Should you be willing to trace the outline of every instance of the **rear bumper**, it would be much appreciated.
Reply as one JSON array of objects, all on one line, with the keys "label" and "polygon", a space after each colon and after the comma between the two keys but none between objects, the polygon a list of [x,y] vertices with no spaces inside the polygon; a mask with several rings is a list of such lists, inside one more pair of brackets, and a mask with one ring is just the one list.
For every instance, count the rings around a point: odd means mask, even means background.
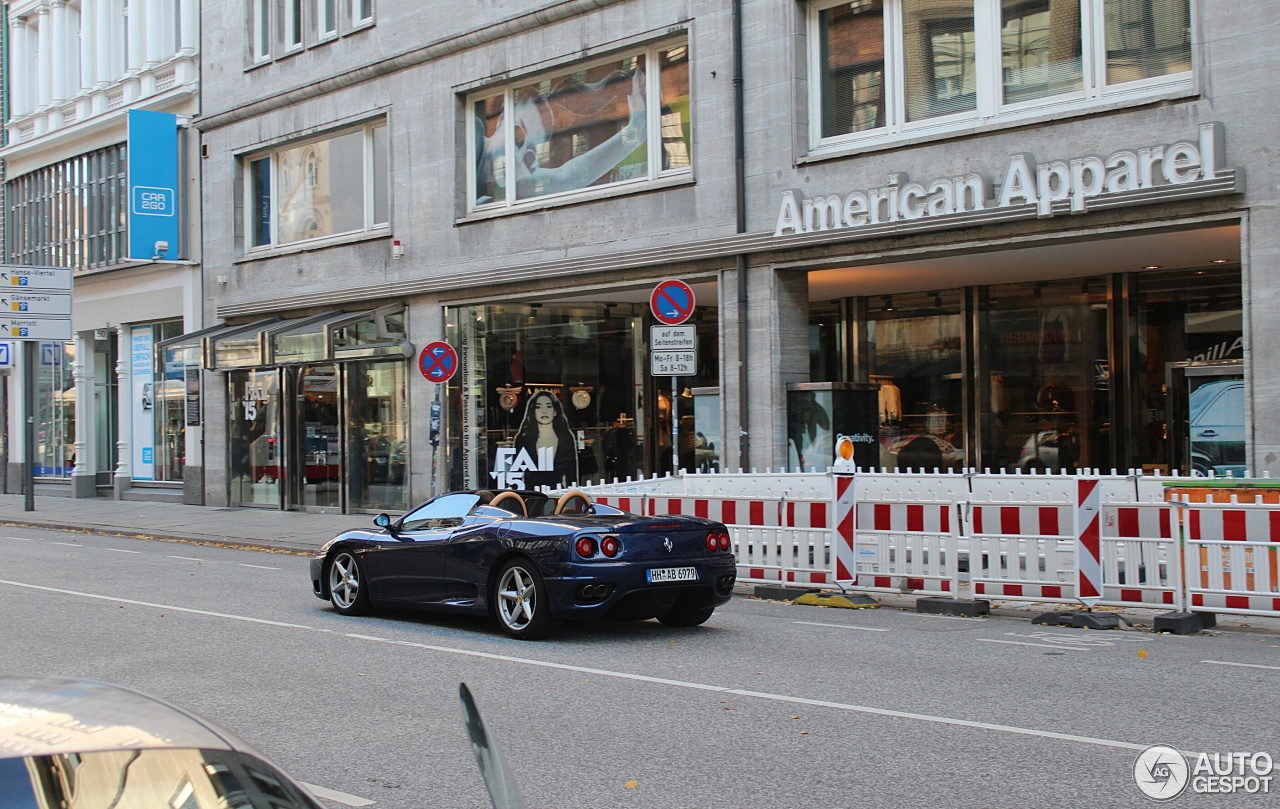
[{"label": "rear bumper", "polygon": [[[603,618],[634,619],[652,618],[674,611],[683,611],[720,606],[730,600],[736,578],[736,564],[732,556],[673,561],[664,565],[661,561],[579,564],[571,563],[560,566],[545,577],[553,613],[562,618],[577,619]],[[698,579],[677,582],[649,583],[647,570],[668,567],[693,567],[697,571]],[[590,595],[591,591],[599,591],[602,584],[605,590],[604,596]]]}]

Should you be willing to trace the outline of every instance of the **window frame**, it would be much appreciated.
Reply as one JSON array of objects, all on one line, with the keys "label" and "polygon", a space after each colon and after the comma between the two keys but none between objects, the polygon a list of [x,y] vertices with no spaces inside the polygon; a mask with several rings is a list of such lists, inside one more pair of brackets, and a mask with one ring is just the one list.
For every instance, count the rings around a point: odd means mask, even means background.
[{"label": "window frame", "polygon": [[288,55],[302,51],[306,47],[307,39],[307,10],[305,0],[282,0],[282,20],[280,40],[283,48],[283,55]]},{"label": "window frame", "polygon": [[[312,0],[311,10],[315,25],[316,39],[317,43],[324,42],[337,38],[339,34],[339,18],[341,14],[339,0]],[[329,13],[328,6],[332,2],[332,14]]]},{"label": "window frame", "polygon": [[[372,24],[376,15],[376,10],[374,4],[374,0],[349,0],[349,14],[348,18],[353,29]],[[361,15],[363,5],[367,4],[367,14]]]},{"label": "window frame", "polygon": [[850,0],[814,0],[806,9],[809,151],[816,156],[870,146],[877,147],[922,138],[943,137],[976,128],[1001,128],[1049,117],[1055,118],[1112,105],[1127,105],[1194,93],[1198,68],[1196,0],[1190,0],[1190,70],[1114,84],[1107,84],[1106,0],[1080,0],[1081,89],[1008,103],[1004,102],[1002,16],[1001,0],[970,0],[974,10],[976,74],[976,108],[908,122],[904,45],[905,0],[883,0],[883,84],[885,119],[883,125],[862,131],[823,137],[824,95],[823,46],[820,13],[847,4]]},{"label": "window frame", "polygon": [[[499,85],[469,92],[462,96],[465,144],[466,215],[484,215],[496,212],[513,212],[546,206],[557,201],[587,198],[624,189],[643,189],[669,177],[691,176],[693,171],[693,136],[689,142],[689,165],[665,170],[661,167],[663,138],[662,103],[652,104],[651,99],[662,99],[662,70],[653,70],[651,66],[660,64],[659,54],[682,45],[686,50],[686,60],[692,61],[689,37],[686,31],[681,37],[664,39],[589,59],[561,64],[553,68],[516,76]],[[477,159],[473,120],[477,103],[502,97],[504,111],[514,109],[516,88],[526,87],[540,79],[566,75],[635,56],[643,56],[645,62],[646,134],[646,176],[576,189],[545,194],[518,200],[516,183],[508,178],[503,184],[506,196],[502,199],[480,205],[476,203]],[[511,115],[503,115],[504,154],[514,153],[516,123]],[[688,87],[690,115],[695,107],[692,80]]]},{"label": "window frame", "polygon": [[[378,222],[375,209],[374,143],[376,132],[389,126],[389,120],[384,116],[332,130],[309,138],[277,143],[267,149],[260,149],[237,157],[241,180],[241,215],[238,220],[241,254],[245,256],[283,251],[389,232],[391,215],[390,168],[382,179],[387,185],[386,221]],[[362,133],[361,171],[364,179],[361,197],[363,208],[363,224],[361,228],[284,242],[280,242],[278,198],[282,190],[280,186],[280,157],[283,153],[301,150],[345,137],[357,132]],[[259,224],[255,217],[258,201],[253,180],[253,166],[265,160],[267,175],[267,197],[269,206],[268,239],[266,243],[255,244],[254,240]],[[308,183],[307,164],[304,159],[301,182]]]},{"label": "window frame", "polygon": [[250,47],[250,60],[252,64],[263,64],[272,60],[272,8],[274,4],[271,0],[251,0],[249,25],[250,29],[249,43]]}]

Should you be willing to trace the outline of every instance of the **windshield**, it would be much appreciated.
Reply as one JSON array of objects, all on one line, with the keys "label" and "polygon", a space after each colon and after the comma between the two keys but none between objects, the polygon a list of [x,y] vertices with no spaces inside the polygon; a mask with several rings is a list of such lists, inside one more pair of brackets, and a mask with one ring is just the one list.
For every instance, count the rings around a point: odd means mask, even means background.
[{"label": "windshield", "polygon": [[405,531],[459,524],[462,518],[466,516],[479,501],[478,495],[471,493],[456,493],[442,495],[433,499],[407,515],[403,518],[400,529]]},{"label": "windshield", "polygon": [[167,749],[123,750],[0,759],[0,804],[7,809],[42,809],[47,806],[80,809],[318,809],[321,808],[278,771],[259,759],[233,751]]}]

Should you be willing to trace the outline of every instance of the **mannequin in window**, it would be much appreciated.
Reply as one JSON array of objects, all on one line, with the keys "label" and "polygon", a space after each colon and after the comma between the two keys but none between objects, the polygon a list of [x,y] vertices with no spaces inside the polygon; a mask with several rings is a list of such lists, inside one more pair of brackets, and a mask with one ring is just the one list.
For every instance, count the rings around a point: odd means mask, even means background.
[{"label": "mannequin in window", "polygon": [[[550,391],[538,391],[528,398],[525,414],[514,441],[517,450],[524,450],[538,467],[537,471],[525,471],[524,484],[528,489],[540,486],[564,486],[577,482],[579,476],[576,443],[560,401]],[[543,459],[548,457],[553,460],[549,468]]]}]

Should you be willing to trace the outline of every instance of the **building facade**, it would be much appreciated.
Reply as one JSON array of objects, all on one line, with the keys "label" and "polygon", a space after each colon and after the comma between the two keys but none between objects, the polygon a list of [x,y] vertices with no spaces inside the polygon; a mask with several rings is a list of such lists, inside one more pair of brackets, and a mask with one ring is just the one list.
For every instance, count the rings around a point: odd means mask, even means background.
[{"label": "building facade", "polygon": [[[3,264],[70,269],[73,279],[70,339],[40,341],[35,380],[35,475],[42,492],[203,502],[199,424],[188,427],[185,370],[157,365],[154,346],[201,326],[197,143],[187,126],[198,110],[199,0],[24,0],[5,3],[5,139],[0,155],[5,171]],[[22,369],[7,377],[7,491],[19,491],[23,457]]]},{"label": "building facade", "polygon": [[[206,0],[201,33],[206,67],[200,130],[207,328],[165,344],[203,367],[207,502],[291,509],[396,510],[448,488],[572,483],[689,469],[826,467],[834,432],[852,433],[887,468],[1110,469],[1277,472],[1278,426],[1264,416],[1280,395],[1280,374],[1251,350],[1271,337],[1277,186],[1267,157],[1277,121],[1267,75],[1277,59],[1263,4],[1202,0],[696,0],[689,2],[594,0],[475,6],[392,1]],[[657,286],[670,278],[686,282],[694,300],[666,300],[690,328],[674,335],[650,311]],[[659,352],[674,344],[683,352],[673,377]]]}]

